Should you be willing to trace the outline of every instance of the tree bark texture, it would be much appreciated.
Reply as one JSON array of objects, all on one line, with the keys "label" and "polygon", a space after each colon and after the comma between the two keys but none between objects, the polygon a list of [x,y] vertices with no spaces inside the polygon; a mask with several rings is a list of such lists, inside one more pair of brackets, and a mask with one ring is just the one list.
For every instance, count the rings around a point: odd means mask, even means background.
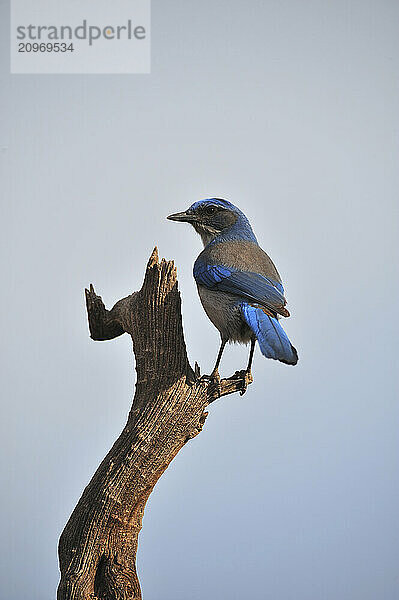
[{"label": "tree bark texture", "polygon": [[133,402],[126,425],[84,491],[61,536],[59,544],[59,557],[61,576],[57,596],[57,600],[140,600],[141,594],[136,568],[137,545],[145,504],[156,482],[182,447],[201,431],[207,415],[204,408],[217,397],[239,391],[244,393],[246,385],[241,372],[236,372],[231,378],[222,380],[219,386],[209,380],[200,377],[197,365],[192,369],[188,361],[182,326],[180,294],[178,290],[176,272],[173,262],[159,261],[156,248],[149,260],[142,289],[119,301],[110,311],[106,310],[100,296],[96,295],[92,286],[85,292],[91,338],[95,340],[110,340],[126,332],[131,335],[136,362],[137,380]]}]

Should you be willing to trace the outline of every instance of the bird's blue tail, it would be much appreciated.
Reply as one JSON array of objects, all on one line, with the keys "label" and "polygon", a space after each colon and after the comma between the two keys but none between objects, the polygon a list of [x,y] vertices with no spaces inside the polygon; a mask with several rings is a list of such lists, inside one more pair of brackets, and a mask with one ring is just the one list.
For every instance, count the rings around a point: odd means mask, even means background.
[{"label": "bird's blue tail", "polygon": [[240,307],[243,317],[257,338],[262,354],[267,357],[280,361],[287,364],[294,365],[298,362],[298,355],[296,350],[292,345],[283,329],[276,318],[269,316],[263,312],[263,310],[255,307],[247,303],[242,303]]}]

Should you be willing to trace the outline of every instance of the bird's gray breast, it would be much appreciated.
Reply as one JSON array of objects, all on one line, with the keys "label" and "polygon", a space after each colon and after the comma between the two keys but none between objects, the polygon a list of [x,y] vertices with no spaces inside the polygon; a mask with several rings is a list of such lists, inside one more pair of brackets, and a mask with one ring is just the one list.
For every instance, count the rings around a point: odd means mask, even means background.
[{"label": "bird's gray breast", "polygon": [[222,338],[229,341],[244,343],[248,343],[251,338],[251,331],[247,324],[242,317],[239,307],[239,302],[236,296],[223,292],[212,290],[200,285],[197,285],[199,296],[203,307],[208,317],[220,333]]}]

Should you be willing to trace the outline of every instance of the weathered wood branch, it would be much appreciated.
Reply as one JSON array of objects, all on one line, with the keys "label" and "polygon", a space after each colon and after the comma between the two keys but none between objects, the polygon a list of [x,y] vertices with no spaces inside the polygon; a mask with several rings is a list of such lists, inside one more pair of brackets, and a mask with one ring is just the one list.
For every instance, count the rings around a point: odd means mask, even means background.
[{"label": "weathered wood branch", "polygon": [[193,370],[188,361],[182,327],[181,304],[174,264],[163,259],[159,262],[156,248],[149,260],[142,289],[119,301],[109,312],[91,285],[86,292],[86,299],[90,333],[93,340],[109,340],[126,332],[131,335],[136,362],[137,379],[134,399],[126,425],[83,493],[60,538],[59,555],[61,576],[57,596],[57,600],[137,600],[141,598],[140,586],[136,571],[136,552],[145,504],[156,482],[185,443],[201,431],[207,415],[204,408],[217,397],[245,390],[246,385],[241,372],[221,381],[220,387],[199,376],[198,366]]}]

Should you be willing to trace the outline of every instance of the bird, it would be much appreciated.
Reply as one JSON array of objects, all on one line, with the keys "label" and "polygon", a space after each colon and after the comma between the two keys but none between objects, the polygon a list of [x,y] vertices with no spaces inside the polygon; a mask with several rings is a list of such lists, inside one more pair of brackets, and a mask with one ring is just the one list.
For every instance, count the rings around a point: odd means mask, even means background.
[{"label": "bird", "polygon": [[242,371],[244,382],[243,394],[252,379],[251,371],[256,339],[263,356],[290,365],[296,365],[298,361],[298,354],[279,322],[280,317],[289,317],[281,278],[274,263],[259,245],[249,221],[243,212],[229,201],[219,198],[207,198],[194,203],[185,211],[169,215],[167,219],[191,224],[202,240],[204,248],[195,261],[193,269],[193,273],[201,302],[207,316],[220,333],[221,343],[214,368],[209,377],[220,385],[219,365],[227,342],[236,342],[250,346],[248,363],[246,369]]}]

